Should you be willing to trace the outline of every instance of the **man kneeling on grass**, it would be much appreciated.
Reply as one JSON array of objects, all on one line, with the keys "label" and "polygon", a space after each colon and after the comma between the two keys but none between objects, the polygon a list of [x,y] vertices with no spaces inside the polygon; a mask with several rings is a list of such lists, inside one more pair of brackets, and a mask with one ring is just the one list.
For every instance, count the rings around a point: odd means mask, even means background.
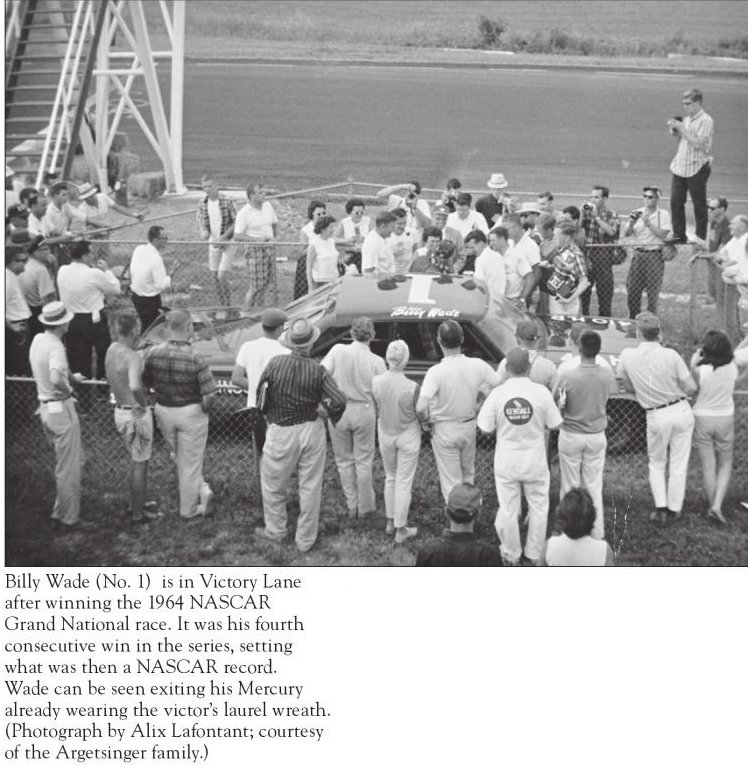
[{"label": "man kneeling on grass", "polygon": [[140,523],[160,517],[156,502],[146,502],[148,460],[151,456],[153,435],[153,419],[151,409],[147,404],[141,378],[143,362],[134,347],[140,334],[140,323],[136,312],[123,311],[115,318],[114,331],[117,338],[108,348],[105,361],[106,378],[116,401],[114,416],[115,425],[131,455],[129,483],[130,487],[130,506],[133,523]]}]

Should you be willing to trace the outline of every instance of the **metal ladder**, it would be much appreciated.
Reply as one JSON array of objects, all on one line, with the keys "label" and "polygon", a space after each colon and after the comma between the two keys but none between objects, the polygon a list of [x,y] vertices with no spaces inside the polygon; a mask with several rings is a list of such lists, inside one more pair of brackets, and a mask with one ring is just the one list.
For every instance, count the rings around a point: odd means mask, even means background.
[{"label": "metal ladder", "polygon": [[93,138],[85,113],[85,104],[104,16],[101,10],[107,4],[86,0],[6,0],[6,160],[16,172],[34,177],[36,189],[41,186],[47,173],[54,173],[65,179],[69,173],[76,152],[81,145],[86,152],[93,149]]}]

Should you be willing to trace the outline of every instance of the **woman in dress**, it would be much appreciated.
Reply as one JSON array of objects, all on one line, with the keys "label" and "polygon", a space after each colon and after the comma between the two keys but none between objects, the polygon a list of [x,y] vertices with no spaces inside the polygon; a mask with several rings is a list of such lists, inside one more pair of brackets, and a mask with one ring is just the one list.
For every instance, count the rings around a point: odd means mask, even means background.
[{"label": "woman in dress", "polygon": [[731,342],[722,331],[713,330],[706,333],[701,348],[692,356],[691,371],[699,390],[693,409],[695,420],[693,439],[701,460],[704,488],[709,505],[707,517],[721,524],[727,523],[722,511],[722,504],[729,485],[732,466],[734,435],[734,408],[733,393],[738,375],[738,368],[734,360]]},{"label": "woman in dress", "polygon": [[365,202],[359,198],[350,198],[345,205],[346,217],[341,220],[334,235],[337,247],[345,252],[344,266],[356,266],[357,273],[361,273],[361,247],[364,238],[371,229],[371,218],[365,215]]},{"label": "woman in dress", "polygon": [[338,276],[339,253],[334,238],[334,233],[336,220],[331,216],[326,215],[319,218],[314,225],[314,234],[310,241],[307,249],[306,262],[307,280],[310,291],[335,280]]},{"label": "woman in dress", "polygon": [[320,200],[311,200],[307,208],[307,212],[308,222],[301,228],[300,235],[301,248],[297,263],[295,275],[293,299],[295,300],[308,293],[309,289],[307,278],[306,263],[307,249],[310,241],[314,234],[314,225],[322,216],[326,215],[326,204]]}]

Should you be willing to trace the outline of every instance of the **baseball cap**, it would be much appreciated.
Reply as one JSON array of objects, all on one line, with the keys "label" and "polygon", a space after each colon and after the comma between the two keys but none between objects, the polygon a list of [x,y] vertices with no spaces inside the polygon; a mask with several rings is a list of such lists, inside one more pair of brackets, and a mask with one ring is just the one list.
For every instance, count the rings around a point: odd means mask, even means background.
[{"label": "baseball cap", "polygon": [[520,347],[513,347],[507,354],[505,360],[507,370],[514,374],[523,374],[527,372],[530,366],[529,352],[525,349]]},{"label": "baseball cap", "polygon": [[636,319],[638,329],[644,332],[654,333],[655,332],[659,332],[660,328],[660,324],[657,316],[647,310],[637,315],[635,319]]},{"label": "baseball cap", "polygon": [[448,497],[447,504],[447,508],[449,515],[456,518],[456,520],[466,520],[474,518],[481,505],[482,500],[480,491],[475,485],[468,483],[461,483],[453,487]]},{"label": "baseball cap", "polygon": [[261,323],[263,327],[272,328],[276,328],[285,323],[288,319],[288,315],[280,309],[271,307],[264,310],[261,317]]},{"label": "baseball cap", "polygon": [[529,341],[537,340],[539,337],[537,325],[535,321],[531,320],[522,320],[516,325],[515,334],[518,339]]},{"label": "baseball cap", "polygon": [[449,209],[444,205],[439,203],[432,206],[432,214],[449,215],[450,213]]}]

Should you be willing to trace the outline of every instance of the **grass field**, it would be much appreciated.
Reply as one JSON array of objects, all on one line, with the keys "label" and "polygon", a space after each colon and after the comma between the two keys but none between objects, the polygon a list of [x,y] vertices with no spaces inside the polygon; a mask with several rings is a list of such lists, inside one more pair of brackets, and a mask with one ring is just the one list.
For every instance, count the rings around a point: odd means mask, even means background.
[{"label": "grass field", "polygon": [[[593,2],[540,0],[534,3],[477,1],[470,4],[421,0],[380,0],[376,3],[344,2],[337,0],[218,0],[214,2],[189,2],[187,21],[187,55],[301,56],[303,51],[348,57],[376,55],[376,51],[393,53],[395,49],[494,48],[534,54],[562,54],[589,57],[666,57],[670,54],[748,57],[748,4],[731,0],[719,0],[709,3],[666,0],[655,7],[650,2]],[[495,41],[487,41],[479,29],[480,16],[498,24],[503,31]],[[158,18],[156,4],[150,9],[151,21]]]}]

